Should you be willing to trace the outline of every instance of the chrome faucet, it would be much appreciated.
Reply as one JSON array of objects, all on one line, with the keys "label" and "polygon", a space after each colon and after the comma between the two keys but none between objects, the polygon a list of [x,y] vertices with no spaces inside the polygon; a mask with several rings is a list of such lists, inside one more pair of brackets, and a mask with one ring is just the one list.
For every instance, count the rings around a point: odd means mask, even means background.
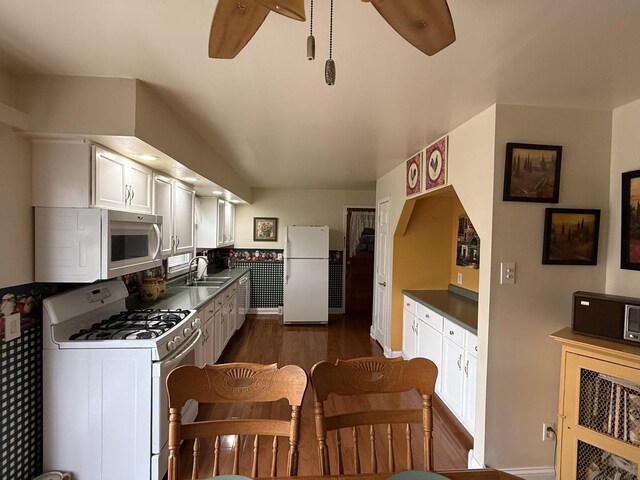
[{"label": "chrome faucet", "polygon": [[[206,265],[208,265],[208,258],[205,256],[199,255],[201,256],[196,256],[190,261],[187,275],[186,280],[187,284],[193,283],[198,281],[199,279],[197,275],[197,265],[199,260],[202,259],[205,261]],[[192,273],[192,267],[194,264],[196,265],[195,272]]]}]

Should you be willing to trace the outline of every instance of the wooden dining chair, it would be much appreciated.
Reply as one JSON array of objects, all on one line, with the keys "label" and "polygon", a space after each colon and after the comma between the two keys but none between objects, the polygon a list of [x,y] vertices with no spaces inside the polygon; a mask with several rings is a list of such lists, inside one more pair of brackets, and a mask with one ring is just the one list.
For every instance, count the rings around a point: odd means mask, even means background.
[{"label": "wooden dining chair", "polygon": [[[340,435],[341,428],[351,430],[353,457],[353,470],[346,473],[361,474],[359,440],[358,427],[369,426],[365,433],[368,437],[371,472],[377,473],[379,468],[376,445],[384,442],[376,440],[376,425],[380,431],[386,424],[386,431],[381,435],[386,438],[387,462],[388,472],[393,472],[397,469],[394,447],[400,449],[399,442],[406,445],[406,457],[405,466],[408,471],[413,469],[412,437],[410,424],[420,424],[423,440],[424,470],[433,470],[432,431],[432,402],[437,374],[437,366],[426,358],[417,358],[407,361],[401,358],[364,357],[333,362],[320,361],[311,368],[311,381],[313,388],[316,432],[319,449],[321,475],[331,475],[326,432],[336,431],[336,454],[339,474],[344,474],[343,440]],[[421,408],[401,408],[404,403],[400,400],[382,402],[377,394],[398,394],[416,389],[421,396]],[[326,403],[330,394],[344,400],[333,398],[334,404],[339,402],[346,411],[330,416],[326,414]],[[392,425],[403,424],[403,432],[399,441],[394,440]],[[377,405],[389,405],[399,407],[394,409],[378,409]]]},{"label": "wooden dining chair", "polygon": [[[181,444],[185,440],[193,440],[193,465],[191,479],[196,480],[198,473],[200,456],[213,455],[212,477],[219,474],[220,456],[220,436],[231,435],[254,436],[251,476],[258,477],[258,453],[260,449],[259,437],[264,436],[274,437],[270,442],[272,454],[270,476],[277,476],[278,437],[288,437],[287,476],[297,475],[300,420],[300,409],[307,383],[307,373],[301,368],[290,364],[279,369],[276,364],[268,365],[249,363],[231,363],[216,365],[206,365],[201,368],[194,366],[181,366],[172,371],[167,378],[170,414],[169,419],[169,439],[168,480],[178,480]],[[286,399],[291,408],[290,419],[282,420],[267,418],[228,418],[217,420],[199,420],[189,423],[181,423],[181,409],[188,399],[193,399],[200,403],[240,403],[245,404],[275,402]],[[239,441],[236,441],[233,453],[233,474],[239,474]],[[213,448],[208,451],[201,451],[201,439],[213,439]]]}]

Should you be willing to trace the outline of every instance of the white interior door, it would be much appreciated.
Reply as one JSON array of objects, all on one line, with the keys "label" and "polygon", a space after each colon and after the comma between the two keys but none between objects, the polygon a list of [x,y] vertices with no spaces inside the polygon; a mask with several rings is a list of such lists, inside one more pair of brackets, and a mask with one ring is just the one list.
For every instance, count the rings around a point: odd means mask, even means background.
[{"label": "white interior door", "polygon": [[383,200],[377,204],[376,218],[375,265],[375,284],[374,299],[375,309],[373,317],[374,322],[372,336],[385,348],[389,347],[388,334],[389,311],[388,292],[388,269],[389,245],[388,241],[389,235],[389,200]]}]

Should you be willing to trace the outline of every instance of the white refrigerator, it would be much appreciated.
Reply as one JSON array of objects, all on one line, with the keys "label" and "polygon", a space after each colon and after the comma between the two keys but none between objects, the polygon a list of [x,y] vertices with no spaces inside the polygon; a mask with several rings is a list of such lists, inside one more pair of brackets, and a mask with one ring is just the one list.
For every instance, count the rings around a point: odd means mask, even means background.
[{"label": "white refrigerator", "polygon": [[293,225],[286,227],[284,258],[284,277],[283,320],[285,324],[300,323],[328,323],[328,266],[329,244],[329,226],[299,226]]}]

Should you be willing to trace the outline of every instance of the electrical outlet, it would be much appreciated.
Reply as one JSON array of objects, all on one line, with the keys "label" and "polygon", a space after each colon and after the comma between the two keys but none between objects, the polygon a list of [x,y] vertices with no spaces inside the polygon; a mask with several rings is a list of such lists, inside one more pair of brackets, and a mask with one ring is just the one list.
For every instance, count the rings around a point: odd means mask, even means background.
[{"label": "electrical outlet", "polygon": [[14,313],[16,314],[9,315],[5,317],[5,341],[9,341],[14,339],[20,337],[21,333],[20,317],[20,313]]},{"label": "electrical outlet", "polygon": [[547,422],[542,424],[543,428],[542,429],[542,441],[545,441],[554,440],[555,437],[556,427],[555,423],[551,422]]},{"label": "electrical outlet", "polygon": [[458,272],[457,275],[457,284],[462,285],[463,283],[463,278],[462,273]]}]

